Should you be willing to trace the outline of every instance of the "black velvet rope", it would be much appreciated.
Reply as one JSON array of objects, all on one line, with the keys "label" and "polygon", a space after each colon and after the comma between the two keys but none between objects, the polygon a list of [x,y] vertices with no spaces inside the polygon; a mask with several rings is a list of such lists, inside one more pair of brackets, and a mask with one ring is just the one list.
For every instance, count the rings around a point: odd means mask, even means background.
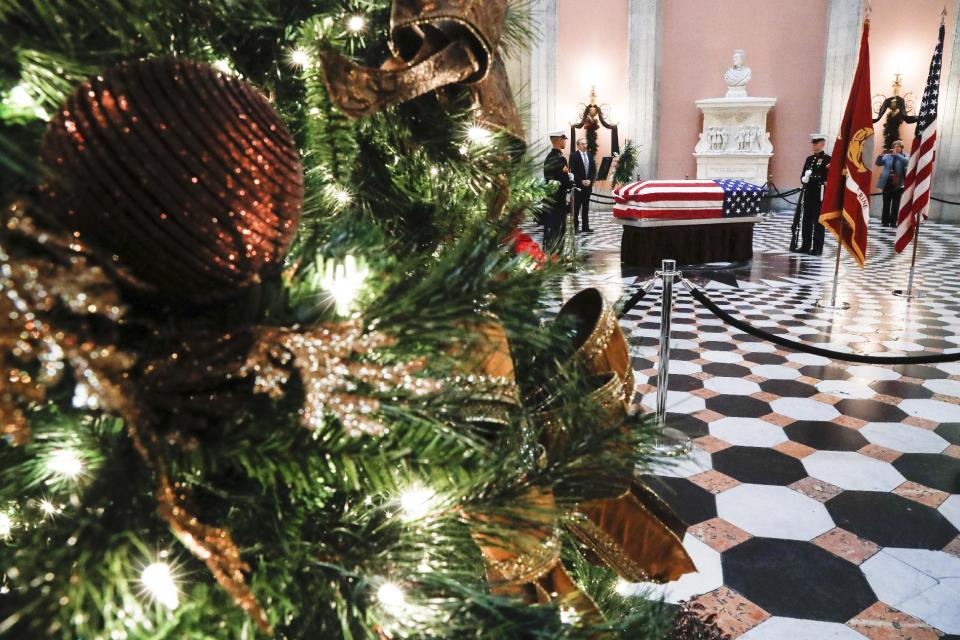
[{"label": "black velvet rope", "polygon": [[935,197],[931,195],[930,199],[941,203],[960,206],[960,202],[947,200],[941,198]]},{"label": "black velvet rope", "polygon": [[701,303],[712,313],[727,323],[740,330],[761,339],[795,351],[799,351],[843,361],[869,364],[892,365],[930,364],[960,361],[960,352],[932,354],[921,356],[874,356],[840,352],[817,347],[772,334],[755,327],[733,316],[722,309],[698,288],[687,281],[683,280],[694,299]]},{"label": "black velvet rope", "polygon": [[626,301],[619,312],[618,317],[622,318],[640,303],[646,295],[652,288],[653,279],[645,283],[639,290]]}]

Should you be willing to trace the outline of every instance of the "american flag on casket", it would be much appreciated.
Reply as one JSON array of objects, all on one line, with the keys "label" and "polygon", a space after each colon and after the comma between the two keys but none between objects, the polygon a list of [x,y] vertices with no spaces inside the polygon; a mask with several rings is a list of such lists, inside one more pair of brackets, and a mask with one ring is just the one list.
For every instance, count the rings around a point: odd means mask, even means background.
[{"label": "american flag on casket", "polygon": [[615,201],[613,212],[615,217],[624,219],[669,220],[724,218],[758,215],[761,211],[761,201],[766,192],[764,187],[736,179],[719,179],[715,180],[646,180],[627,184],[612,190]]}]

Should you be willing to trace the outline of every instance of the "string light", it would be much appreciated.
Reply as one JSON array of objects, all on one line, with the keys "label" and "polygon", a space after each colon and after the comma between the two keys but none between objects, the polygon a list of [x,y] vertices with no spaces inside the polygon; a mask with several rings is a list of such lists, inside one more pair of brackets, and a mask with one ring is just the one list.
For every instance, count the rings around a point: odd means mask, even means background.
[{"label": "string light", "polygon": [[44,521],[45,520],[54,516],[60,513],[60,509],[52,502],[46,498],[42,498],[38,501],[37,505],[42,513]]},{"label": "string light", "polygon": [[331,188],[331,192],[332,196],[339,206],[344,206],[352,201],[353,197],[350,192],[342,187],[336,186]]},{"label": "string light", "polygon": [[473,144],[486,144],[490,141],[492,134],[489,130],[479,125],[471,125],[467,130],[467,137]]},{"label": "string light", "polygon": [[289,62],[296,67],[305,68],[311,65],[311,58],[310,54],[307,50],[298,47],[290,51],[289,56]]},{"label": "string light", "polygon": [[97,395],[93,393],[89,385],[83,382],[79,382],[74,389],[74,394],[72,400],[72,407],[79,409],[86,409],[95,410],[99,408],[99,399]]},{"label": "string light", "polygon": [[366,20],[363,16],[359,15],[355,15],[350,17],[347,23],[347,29],[352,33],[358,33],[364,30],[366,26]]},{"label": "string light", "polygon": [[212,65],[214,68],[223,73],[230,74],[235,73],[231,63],[229,59],[223,58],[215,61]]},{"label": "string light", "polygon": [[169,564],[159,561],[147,565],[141,573],[140,580],[146,593],[154,600],[171,610],[176,609],[179,604],[179,593],[173,573]]},{"label": "string light", "polygon": [[436,177],[439,173],[439,169],[435,166],[431,166],[429,170],[429,175],[432,177]]},{"label": "string light", "polygon": [[11,88],[4,100],[5,103],[16,109],[26,111],[32,111],[33,115],[38,118],[44,120],[48,120],[49,116],[32,94],[27,84],[21,82]]},{"label": "string light", "polygon": [[402,491],[399,496],[399,502],[401,510],[401,515],[404,520],[411,521],[422,519],[432,511],[436,502],[436,493],[431,489],[416,485],[414,485]]},{"label": "string light", "polygon": [[407,606],[406,595],[402,587],[393,582],[386,581],[377,589],[377,598],[380,603],[389,613],[396,614],[402,613]]},{"label": "string light", "polygon": [[12,88],[9,93],[7,99],[10,105],[19,108],[32,108],[35,104],[33,99],[26,87],[23,83],[19,83]]},{"label": "string light", "polygon": [[319,284],[328,294],[334,302],[337,313],[345,316],[349,314],[352,306],[364,284],[369,272],[365,265],[360,263],[353,255],[347,255],[341,264],[331,260],[325,263],[319,279]]},{"label": "string light", "polygon": [[69,448],[55,450],[46,461],[46,469],[52,474],[71,480],[77,478],[83,471],[83,461],[76,450]]},{"label": "string light", "polygon": [[559,611],[559,616],[561,623],[569,625],[576,625],[580,620],[580,615],[576,610],[571,607],[560,606]]},{"label": "string light", "polygon": [[13,517],[8,513],[0,510],[0,540],[9,539],[15,524]]}]

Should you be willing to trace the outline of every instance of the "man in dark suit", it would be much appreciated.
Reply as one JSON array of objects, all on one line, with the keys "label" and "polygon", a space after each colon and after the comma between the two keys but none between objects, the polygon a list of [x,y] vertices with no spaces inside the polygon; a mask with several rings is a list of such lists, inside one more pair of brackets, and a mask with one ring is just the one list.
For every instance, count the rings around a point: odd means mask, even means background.
[{"label": "man in dark suit", "polygon": [[544,179],[557,189],[552,196],[548,196],[544,204],[543,220],[544,232],[543,249],[548,252],[558,252],[562,247],[562,243],[565,232],[567,205],[567,195],[573,186],[573,179],[570,173],[568,164],[563,152],[566,146],[567,137],[563,130],[549,132],[552,148],[545,158],[543,165]]},{"label": "man in dark suit", "polygon": [[[570,168],[574,176],[574,184],[577,189],[574,193],[574,231],[591,232],[588,215],[593,183],[596,177],[597,170],[594,158],[587,151],[587,145],[585,140],[581,138],[576,141],[576,150],[572,154],[570,160]],[[578,221],[582,213],[582,228]]]}]

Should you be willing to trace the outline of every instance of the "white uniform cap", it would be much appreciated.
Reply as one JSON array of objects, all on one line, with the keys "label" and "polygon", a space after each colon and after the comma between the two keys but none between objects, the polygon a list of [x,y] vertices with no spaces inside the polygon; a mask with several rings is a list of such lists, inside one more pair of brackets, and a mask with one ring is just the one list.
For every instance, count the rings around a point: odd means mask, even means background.
[{"label": "white uniform cap", "polygon": [[822,133],[811,133],[810,136],[811,142],[814,142],[818,140],[824,140],[826,139],[826,135]]},{"label": "white uniform cap", "polygon": [[554,130],[548,133],[548,136],[552,138],[555,137],[562,137],[566,138],[567,137],[567,133],[563,130],[561,129],[557,129],[559,130]]}]

